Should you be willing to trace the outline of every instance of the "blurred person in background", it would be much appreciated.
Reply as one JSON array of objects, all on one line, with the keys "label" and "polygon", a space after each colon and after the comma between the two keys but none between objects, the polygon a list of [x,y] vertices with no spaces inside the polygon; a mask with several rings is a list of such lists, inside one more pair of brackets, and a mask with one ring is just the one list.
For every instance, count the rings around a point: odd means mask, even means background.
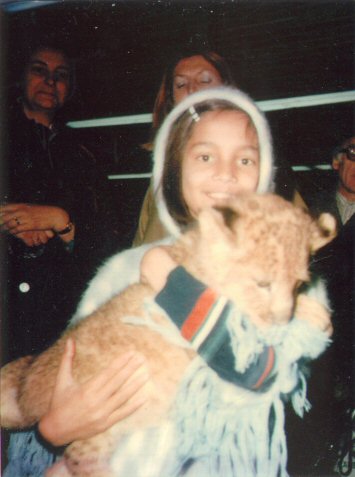
[{"label": "blurred person in background", "polygon": [[326,190],[317,195],[310,207],[312,211],[316,214],[326,211],[331,213],[335,216],[340,227],[346,223],[355,212],[355,136],[351,136],[342,141],[339,146],[334,149],[332,156],[332,168],[337,177],[335,190]]},{"label": "blurred person in background", "polygon": [[[312,408],[302,421],[294,417],[290,411],[287,421],[291,472],[307,476],[311,471],[316,475],[349,475],[354,467],[353,456],[353,420],[354,386],[353,375],[355,304],[354,299],[355,277],[355,136],[349,136],[334,149],[331,157],[333,170],[336,177],[335,187],[321,192],[309,203],[311,212],[316,216],[323,212],[330,212],[338,221],[338,236],[331,242],[315,254],[312,265],[313,270],[325,280],[333,312],[332,319],[334,330],[332,344],[319,360],[312,364],[312,374],[309,384],[309,399],[313,404]],[[303,435],[307,435],[307,444],[303,445]]]}]

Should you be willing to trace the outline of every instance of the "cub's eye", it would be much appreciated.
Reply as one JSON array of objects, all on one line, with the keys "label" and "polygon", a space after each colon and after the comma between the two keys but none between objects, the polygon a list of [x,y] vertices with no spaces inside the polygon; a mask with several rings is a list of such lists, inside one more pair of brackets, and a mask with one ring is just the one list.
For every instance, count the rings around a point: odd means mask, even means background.
[{"label": "cub's eye", "polygon": [[306,283],[306,282],[307,281],[303,280],[300,279],[296,281],[294,289],[297,291],[301,289]]},{"label": "cub's eye", "polygon": [[264,282],[262,279],[261,281],[257,281],[257,285],[259,288],[263,288],[267,290],[270,290],[271,288],[271,282],[269,281],[264,280]]},{"label": "cub's eye", "polygon": [[309,280],[307,279],[303,279],[305,280],[298,279],[297,281],[296,279],[295,285],[293,291],[294,296],[296,297],[298,294],[306,292],[307,287],[307,283],[309,283]]}]

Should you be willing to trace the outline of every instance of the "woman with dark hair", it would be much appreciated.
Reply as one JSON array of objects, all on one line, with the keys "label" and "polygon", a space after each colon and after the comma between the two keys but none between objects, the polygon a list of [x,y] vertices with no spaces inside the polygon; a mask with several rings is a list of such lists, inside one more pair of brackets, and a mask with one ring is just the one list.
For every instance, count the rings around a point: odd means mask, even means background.
[{"label": "woman with dark hair", "polygon": [[25,354],[40,351],[64,326],[72,305],[74,288],[63,287],[62,277],[71,274],[72,280],[79,280],[80,273],[71,254],[75,238],[78,242],[77,221],[73,207],[73,183],[69,185],[68,176],[73,172],[79,173],[81,164],[89,157],[85,150],[73,152],[60,138],[59,128],[54,121],[54,117],[67,101],[72,86],[72,67],[64,52],[47,47],[38,47],[30,56],[25,68],[22,84],[22,94],[15,104],[10,105],[10,116],[7,146],[5,156],[8,176],[3,203],[0,209],[2,229],[7,241],[7,289],[6,312],[7,320],[5,332],[6,340],[4,360],[13,359]]},{"label": "woman with dark hair", "polygon": [[[72,131],[56,120],[57,114],[67,102],[74,88],[74,73],[73,64],[64,51],[50,46],[39,46],[32,52],[25,66],[22,82],[22,95],[15,103],[10,105],[7,140],[4,156],[7,172],[7,179],[0,209],[1,229],[7,243],[6,310],[4,360],[13,359],[26,354],[41,351],[62,329],[73,311],[84,285],[104,255],[105,233],[109,233],[106,224],[109,204],[103,196],[104,182],[94,158],[84,145],[78,143]],[[107,254],[113,252],[113,247]]]}]

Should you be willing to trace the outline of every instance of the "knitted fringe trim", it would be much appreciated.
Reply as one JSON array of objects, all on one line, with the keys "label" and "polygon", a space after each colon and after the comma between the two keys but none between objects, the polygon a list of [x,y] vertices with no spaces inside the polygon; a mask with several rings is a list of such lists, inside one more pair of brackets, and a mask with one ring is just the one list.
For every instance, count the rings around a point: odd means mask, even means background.
[{"label": "knitted fringe trim", "polygon": [[[304,357],[314,359],[330,344],[327,335],[301,320],[295,318],[285,326],[272,327],[267,333],[261,333],[243,316],[234,309],[228,319],[228,327],[235,359],[235,370],[245,371],[264,345],[274,345],[277,357],[276,377],[272,387],[265,393],[250,392],[221,380],[200,358],[196,358],[188,369],[179,389],[170,417],[170,423],[140,433],[126,438],[129,444],[119,448],[114,460],[121,470],[114,474],[121,477],[128,475],[139,477],[243,477],[287,477],[287,451],[284,427],[284,409],[282,398],[283,394],[290,394],[296,412],[300,415],[311,407],[306,398],[306,381],[297,362]],[[157,310],[154,304],[146,303],[146,318],[126,317],[125,321],[138,325],[148,326],[176,344],[182,344],[178,331],[174,326],[159,327],[148,315]],[[312,292],[318,295],[319,291],[313,288]],[[129,475],[123,469],[130,470]],[[146,449],[142,454],[139,450]]]},{"label": "knitted fringe trim", "polygon": [[198,358],[191,367],[179,391],[173,416],[176,428],[176,450],[178,457],[176,468],[171,470],[168,475],[177,476],[188,459],[203,460],[205,464],[204,477],[227,476],[234,477],[286,477],[287,450],[284,429],[284,409],[280,397],[274,392],[259,394],[250,392],[220,380],[217,375],[209,370]]},{"label": "knitted fringe trim", "polygon": [[156,427],[135,433],[121,442],[112,460],[112,467],[116,477],[125,477],[130,474],[139,477],[287,477],[287,450],[284,429],[284,411],[282,402],[275,393],[256,394],[222,381],[198,357],[191,365],[179,390],[174,407],[167,421]]}]

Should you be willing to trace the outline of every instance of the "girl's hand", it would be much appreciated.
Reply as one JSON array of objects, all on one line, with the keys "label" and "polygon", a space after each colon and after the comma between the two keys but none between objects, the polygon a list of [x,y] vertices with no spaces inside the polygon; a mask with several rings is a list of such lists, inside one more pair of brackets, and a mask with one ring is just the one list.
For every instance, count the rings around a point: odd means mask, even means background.
[{"label": "girl's hand", "polygon": [[54,232],[51,230],[46,230],[42,231],[32,231],[24,232],[16,234],[16,237],[24,242],[28,247],[32,247],[40,245],[45,244],[52,238],[54,237]]},{"label": "girl's hand", "polygon": [[17,234],[30,231],[42,231],[51,230],[55,232],[62,230],[65,228],[69,221],[69,214],[63,209],[59,207],[42,205],[12,203],[0,207],[1,226],[2,230],[5,230],[12,234]]},{"label": "girl's hand", "polygon": [[38,428],[43,437],[54,446],[62,446],[75,440],[88,438],[104,431],[117,422],[127,417],[140,407],[148,398],[143,386],[149,378],[143,355],[132,352],[128,352],[113,361],[110,366],[83,384],[78,384],[74,379],[72,373],[72,365],[75,352],[75,345],[73,339],[68,339],[60,366],[49,410],[40,420]]},{"label": "girl's hand", "polygon": [[141,262],[140,269],[140,276],[142,283],[146,283],[151,286],[156,293],[160,292],[166,284],[167,278],[171,271],[178,265],[171,257],[163,246],[160,246],[149,249],[145,254]]}]

